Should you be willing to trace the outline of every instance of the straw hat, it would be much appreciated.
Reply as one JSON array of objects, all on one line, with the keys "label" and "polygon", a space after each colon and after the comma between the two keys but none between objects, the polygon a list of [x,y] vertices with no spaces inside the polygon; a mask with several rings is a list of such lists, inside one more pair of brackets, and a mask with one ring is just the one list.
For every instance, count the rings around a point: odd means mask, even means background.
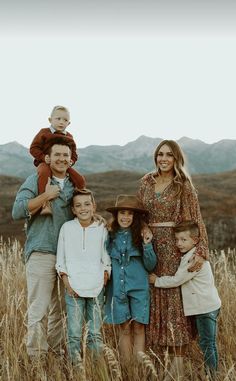
[{"label": "straw hat", "polygon": [[145,209],[144,209],[142,205],[139,201],[135,195],[118,195],[116,201],[115,205],[114,207],[110,207],[106,209],[107,211],[112,213],[116,211],[123,210],[130,210],[135,211],[141,213],[147,213],[149,212]]}]

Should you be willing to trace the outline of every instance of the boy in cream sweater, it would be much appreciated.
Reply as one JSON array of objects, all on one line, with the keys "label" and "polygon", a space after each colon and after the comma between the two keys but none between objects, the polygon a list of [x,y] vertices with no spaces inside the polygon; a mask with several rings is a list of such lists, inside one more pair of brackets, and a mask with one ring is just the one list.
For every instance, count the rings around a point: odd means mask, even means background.
[{"label": "boy in cream sweater", "polygon": [[104,225],[94,220],[95,207],[95,203],[93,195],[91,191],[87,189],[74,191],[72,203],[72,211],[75,217],[74,219],[63,224],[60,231],[57,250],[57,257],[56,268],[63,281],[66,290],[65,297],[67,316],[68,344],[68,351],[73,364],[77,364],[81,359],[80,355],[82,338],[83,326],[86,322],[88,327],[87,343],[90,350],[96,355],[101,353],[103,346],[101,331],[104,297],[104,287],[110,275],[111,269],[110,257],[107,253],[106,248],[107,230]]},{"label": "boy in cream sweater", "polygon": [[174,227],[174,231],[176,240],[176,244],[182,255],[181,261],[177,271],[174,276],[167,276],[157,277],[154,273],[149,276],[150,283],[159,288],[171,288],[181,286],[184,312],[186,316],[194,315],[199,336],[199,344],[204,356],[204,362],[207,373],[214,374],[217,369],[218,361],[218,357],[216,341],[217,323],[217,318],[220,310],[221,302],[215,285],[210,263],[207,261],[204,262],[200,271],[188,272],[189,262],[195,251],[195,246],[199,239],[199,229],[197,224],[192,221],[185,221]]}]

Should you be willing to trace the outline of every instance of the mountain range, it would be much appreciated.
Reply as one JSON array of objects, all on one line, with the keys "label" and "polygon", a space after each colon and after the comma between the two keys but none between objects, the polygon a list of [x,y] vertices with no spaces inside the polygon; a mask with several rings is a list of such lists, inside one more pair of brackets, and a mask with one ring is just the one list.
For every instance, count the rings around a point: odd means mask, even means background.
[{"label": "mountain range", "polygon": [[[162,140],[161,138],[153,138],[142,135],[134,141],[128,143],[123,146],[117,145],[104,146],[94,145],[79,149],[79,159],[74,168],[78,170],[83,174],[90,174],[116,170],[131,171],[142,173],[148,172],[154,169],[153,153],[156,147]],[[221,140],[213,144],[209,144],[200,140],[183,137],[177,141],[183,150],[187,160],[187,166],[191,174],[200,174],[224,172],[236,169],[236,140]],[[1,165],[0,170],[0,174],[25,178],[34,170],[33,161],[28,149],[16,142],[11,142],[6,144],[0,145],[0,159]]]}]

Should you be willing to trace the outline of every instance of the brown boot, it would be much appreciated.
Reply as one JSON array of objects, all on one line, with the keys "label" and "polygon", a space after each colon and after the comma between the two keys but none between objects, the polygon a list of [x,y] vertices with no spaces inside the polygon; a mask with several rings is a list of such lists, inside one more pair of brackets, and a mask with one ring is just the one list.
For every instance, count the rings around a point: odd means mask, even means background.
[{"label": "brown boot", "polygon": [[51,204],[50,201],[47,201],[42,207],[40,214],[41,215],[50,215],[54,214],[52,212]]}]

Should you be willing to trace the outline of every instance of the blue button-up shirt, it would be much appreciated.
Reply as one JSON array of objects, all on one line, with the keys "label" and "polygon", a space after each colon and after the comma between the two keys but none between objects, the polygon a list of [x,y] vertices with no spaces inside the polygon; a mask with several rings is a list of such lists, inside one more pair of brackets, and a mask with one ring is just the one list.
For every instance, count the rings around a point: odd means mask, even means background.
[{"label": "blue button-up shirt", "polygon": [[148,272],[153,270],[157,263],[157,256],[151,243],[143,244],[143,247],[139,249],[134,246],[132,242],[132,238],[130,229],[121,229],[118,230],[114,239],[110,239],[107,244],[108,248],[108,252],[111,258],[112,266],[112,276],[107,288],[107,296],[105,310],[105,321],[108,323],[113,323],[118,324],[125,321],[129,319],[129,315],[133,318],[130,311],[127,308],[127,319],[124,316],[124,304],[129,304],[128,302],[129,296],[139,301],[142,306],[137,316],[135,317],[137,321],[147,324],[149,319],[149,289]]},{"label": "blue button-up shirt", "polygon": [[[64,222],[72,219],[73,215],[71,210],[70,203],[73,193],[74,188],[68,177],[66,178],[63,190],[60,191],[60,195],[50,203],[52,204],[53,215],[41,215],[38,213],[32,216],[30,214],[28,207],[28,201],[38,196],[38,181],[37,172],[27,178],[20,188],[16,196],[12,212],[13,219],[17,220],[26,218],[27,222],[25,249],[24,251],[25,255],[25,261],[27,261],[32,252],[37,251],[48,253],[56,254],[58,237],[60,229]],[[51,184],[56,185],[58,184],[55,179],[51,179]]]}]

